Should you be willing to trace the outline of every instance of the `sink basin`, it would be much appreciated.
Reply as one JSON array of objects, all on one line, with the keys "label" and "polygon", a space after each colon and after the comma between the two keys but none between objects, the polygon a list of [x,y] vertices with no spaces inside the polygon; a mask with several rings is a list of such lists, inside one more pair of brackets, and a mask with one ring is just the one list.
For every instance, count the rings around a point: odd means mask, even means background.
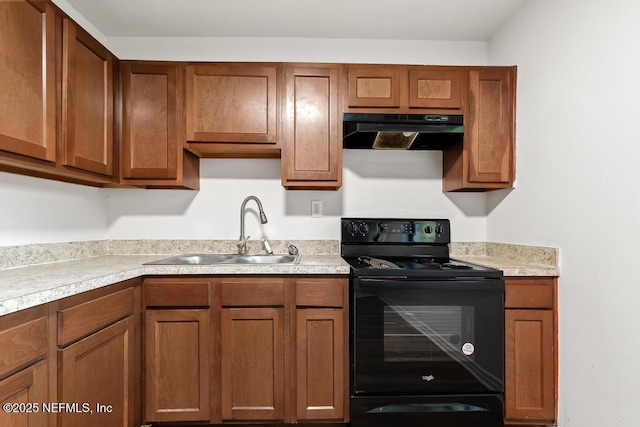
[{"label": "sink basin", "polygon": [[299,255],[281,255],[273,254],[275,255],[263,254],[244,254],[242,255],[238,255],[230,262],[238,264],[297,264],[299,261]]},{"label": "sink basin", "polygon": [[150,262],[146,263],[148,265],[204,265],[227,264],[298,264],[300,255],[277,254],[270,255],[266,254],[244,254],[240,255],[236,254],[190,254],[188,255],[181,255]]}]

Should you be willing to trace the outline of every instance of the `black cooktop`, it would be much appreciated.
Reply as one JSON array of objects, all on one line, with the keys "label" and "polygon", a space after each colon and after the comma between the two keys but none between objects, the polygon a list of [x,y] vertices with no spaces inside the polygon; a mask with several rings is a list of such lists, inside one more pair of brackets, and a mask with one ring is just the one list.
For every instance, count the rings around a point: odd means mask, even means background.
[{"label": "black cooktop", "polygon": [[502,277],[502,271],[450,258],[448,245],[450,241],[450,222],[445,219],[368,218],[341,218],[341,255],[351,266],[352,276],[388,276],[428,278],[433,277],[484,277],[491,278]]}]

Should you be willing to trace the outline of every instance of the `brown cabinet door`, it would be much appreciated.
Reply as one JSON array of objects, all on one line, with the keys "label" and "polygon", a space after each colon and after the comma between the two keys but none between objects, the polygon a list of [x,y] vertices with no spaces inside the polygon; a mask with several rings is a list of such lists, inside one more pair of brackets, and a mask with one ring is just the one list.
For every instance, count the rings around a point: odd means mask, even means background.
[{"label": "brown cabinet door", "polygon": [[463,71],[462,67],[414,67],[409,70],[409,108],[461,109],[462,107],[462,87]]},{"label": "brown cabinet door", "polygon": [[468,179],[470,183],[485,183],[498,184],[502,187],[509,187],[513,181],[513,167],[514,107],[515,98],[514,91],[514,68],[494,68],[488,67],[480,69],[470,69],[468,76],[469,91],[468,110],[465,119],[465,143],[468,148]]},{"label": "brown cabinet door", "polygon": [[508,423],[518,424],[522,422],[528,423],[553,424],[555,417],[554,349],[554,339],[553,310],[527,310],[507,309],[505,313],[505,417]]},{"label": "brown cabinet door", "polygon": [[29,2],[24,0],[0,1],[0,150],[49,161],[54,161],[56,157],[55,139],[56,103],[55,60],[55,18],[52,6],[45,2]]},{"label": "brown cabinet door", "polygon": [[61,427],[83,427],[89,425],[98,425],[106,427],[132,427],[134,423],[134,382],[138,379],[135,374],[134,321],[133,317],[128,317],[58,351],[58,401],[78,405],[61,413],[57,423]]},{"label": "brown cabinet door", "polygon": [[344,358],[343,309],[314,309],[305,308],[297,310],[297,335],[296,339],[297,377],[297,420],[341,420],[345,419],[344,390]]},{"label": "brown cabinet door", "polygon": [[113,176],[113,141],[114,63],[116,58],[86,32],[68,19],[63,20],[63,76],[62,139],[64,146],[64,165],[107,176]]},{"label": "brown cabinet door", "polygon": [[284,71],[285,101],[283,122],[282,181],[285,188],[326,188],[337,189],[341,184],[342,160],[341,119],[338,107],[338,69],[336,65],[299,66],[290,64],[286,66]]},{"label": "brown cabinet door", "polygon": [[121,70],[123,107],[121,153],[121,175],[123,179],[177,180],[178,176],[178,165],[182,158],[184,135],[180,131],[182,118],[180,113],[182,94],[182,78],[180,63],[153,63],[121,62]]},{"label": "brown cabinet door", "polygon": [[228,421],[253,420],[284,420],[284,363],[283,359],[284,343],[283,308],[271,308],[223,308],[221,328],[222,394],[222,419]]},{"label": "brown cabinet door", "polygon": [[[45,361],[40,361],[0,381],[0,403],[3,408],[0,412],[0,426],[23,427],[40,427],[47,426],[47,415],[41,404],[50,402],[48,394],[48,380],[47,365]],[[4,405],[10,405],[11,410],[6,410]]]},{"label": "brown cabinet door", "polygon": [[[349,108],[361,107],[399,108],[401,105],[401,90],[402,86],[401,77],[403,70],[401,66],[385,65],[350,65],[348,68],[348,93],[347,104]],[[406,76],[404,80],[406,83]]]},{"label": "brown cabinet door", "polygon": [[145,354],[146,358],[145,373],[145,422],[180,421],[208,421],[210,417],[210,401],[209,348],[211,348],[209,311],[204,309],[160,309],[146,311],[145,324]]},{"label": "brown cabinet door", "polygon": [[275,143],[277,138],[277,64],[192,64],[187,66],[186,77],[186,124],[187,140],[194,142],[253,143]]}]

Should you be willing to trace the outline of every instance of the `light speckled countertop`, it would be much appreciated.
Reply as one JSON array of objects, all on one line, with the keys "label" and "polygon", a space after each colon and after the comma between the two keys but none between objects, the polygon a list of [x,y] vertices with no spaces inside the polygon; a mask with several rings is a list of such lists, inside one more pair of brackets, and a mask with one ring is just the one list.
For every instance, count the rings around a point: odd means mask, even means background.
[{"label": "light speckled countertop", "polygon": [[[106,242],[80,242],[0,248],[0,258],[6,262],[0,266],[0,316],[133,278],[152,275],[224,275],[228,274],[293,275],[349,275],[349,266],[338,254],[339,246],[337,241],[301,241],[295,242],[303,254],[299,264],[291,265],[222,264],[207,266],[143,265],[148,262],[158,260],[178,253],[228,253],[232,243],[221,241],[110,241]],[[466,243],[452,243],[450,247],[451,257],[457,259],[503,270],[505,276],[559,276],[557,249],[540,247],[476,242]],[[282,254],[287,245],[283,242],[275,242],[274,250]],[[160,248],[162,253],[151,255],[147,254],[151,247]],[[125,254],[109,254],[113,249]],[[250,247],[250,251],[259,252],[259,248]]]}]

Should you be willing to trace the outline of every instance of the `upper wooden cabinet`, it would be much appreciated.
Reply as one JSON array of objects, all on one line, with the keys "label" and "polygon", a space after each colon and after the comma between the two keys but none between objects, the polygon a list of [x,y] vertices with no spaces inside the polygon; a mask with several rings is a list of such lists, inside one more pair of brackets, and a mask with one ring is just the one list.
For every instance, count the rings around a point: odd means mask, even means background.
[{"label": "upper wooden cabinet", "polygon": [[279,157],[278,132],[278,76],[279,64],[235,64],[231,63],[217,64],[188,64],[186,71],[186,131],[189,148],[202,157],[231,156],[252,156]]},{"label": "upper wooden cabinet", "polygon": [[114,164],[114,78],[116,58],[105,48],[86,32],[66,17],[63,21],[62,117],[62,141],[64,148],[64,165],[105,176],[112,177],[115,171]]},{"label": "upper wooden cabinet", "polygon": [[122,183],[150,187],[177,187],[195,189],[199,188],[199,160],[192,154],[184,151],[184,77],[182,64],[173,62],[144,62],[122,61],[120,65],[122,90],[122,132],[120,150],[120,175]]},{"label": "upper wooden cabinet", "polygon": [[462,67],[427,66],[385,65],[348,65],[347,80],[347,88],[344,98],[345,111],[362,111],[400,113],[418,113],[422,110],[442,110],[448,112],[459,112],[462,107],[462,100],[463,72]]},{"label": "upper wooden cabinet", "polygon": [[56,161],[55,133],[56,109],[55,62],[55,12],[49,3],[18,0],[0,2],[0,150],[47,161]]},{"label": "upper wooden cabinet", "polygon": [[342,170],[342,161],[341,112],[339,108],[339,66],[331,64],[285,64],[283,72],[284,80],[282,168],[282,185],[288,189],[336,189],[341,186]]},{"label": "upper wooden cabinet", "polygon": [[443,161],[443,187],[444,191],[466,191],[489,190],[512,187],[515,177],[515,157],[514,152],[516,67],[473,67],[467,69],[466,75],[468,91],[466,104],[464,108],[465,124],[464,143],[451,146],[444,150]]}]

